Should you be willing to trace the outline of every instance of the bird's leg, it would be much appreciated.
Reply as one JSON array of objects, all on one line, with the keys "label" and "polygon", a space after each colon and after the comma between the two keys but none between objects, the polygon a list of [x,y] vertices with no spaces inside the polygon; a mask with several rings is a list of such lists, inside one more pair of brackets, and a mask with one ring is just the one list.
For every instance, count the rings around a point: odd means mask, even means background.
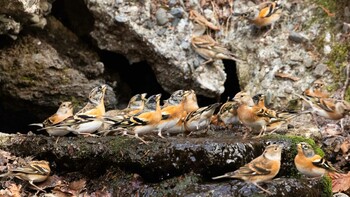
[{"label": "bird's leg", "polygon": [[138,136],[138,133],[135,133],[134,137],[140,140],[145,144],[147,145],[149,142],[144,140],[144,139]]},{"label": "bird's leg", "polygon": [[158,132],[158,136],[164,139],[165,137],[162,135],[161,130],[159,127]]},{"label": "bird's leg", "polygon": [[210,59],[202,63],[201,64],[201,65],[205,65],[214,61],[211,57]]},{"label": "bird's leg", "polygon": [[253,183],[253,184],[263,191],[270,195],[271,195],[273,194],[269,191],[260,186],[256,183]]},{"label": "bird's leg", "polygon": [[271,31],[272,29],[273,31],[274,25],[275,24],[271,24],[270,29],[269,27],[269,31],[268,29],[264,34],[263,37],[266,37]]},{"label": "bird's leg", "polygon": [[35,188],[36,189],[40,191],[45,192],[45,191],[34,184],[33,181],[29,181],[29,184]]}]

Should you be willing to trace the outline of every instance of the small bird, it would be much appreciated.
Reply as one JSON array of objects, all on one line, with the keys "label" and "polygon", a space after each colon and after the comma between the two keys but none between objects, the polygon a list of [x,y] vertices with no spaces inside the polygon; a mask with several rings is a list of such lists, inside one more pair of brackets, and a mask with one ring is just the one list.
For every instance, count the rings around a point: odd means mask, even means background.
[{"label": "small bird", "polygon": [[[237,93],[234,98],[235,101],[238,102],[239,108],[238,106],[237,112],[239,119],[243,125],[247,126],[248,127],[252,130],[256,130],[260,131],[258,137],[262,135],[265,131],[266,130],[266,126],[269,122],[271,118],[275,118],[277,117],[264,108],[260,107],[254,103],[254,102],[251,96],[246,92],[242,91],[242,92]],[[246,132],[244,136],[245,139],[248,133]]]},{"label": "small bird", "polygon": [[181,90],[174,92],[166,102],[165,107],[161,108],[162,117],[161,121],[157,124],[158,136],[163,137],[161,132],[169,129],[175,126],[180,119],[182,118],[184,110],[184,107],[186,103],[188,94],[191,94],[191,91],[186,91]]},{"label": "small bird", "polygon": [[186,118],[187,114],[198,109],[199,107],[197,101],[197,99],[196,94],[194,90],[188,90],[190,93],[183,99],[185,99],[183,111],[182,115],[179,121],[174,126],[170,128],[165,131],[168,134],[172,134],[181,133],[185,131],[184,120]]},{"label": "small bird", "polygon": [[328,92],[324,89],[325,87],[325,83],[320,79],[316,79],[318,80],[315,80],[310,88],[305,90],[303,93],[304,96],[314,98],[329,98],[330,96],[329,92]]},{"label": "small bird", "polygon": [[115,123],[113,122],[109,122],[107,119],[113,118],[111,119],[117,120],[118,118],[122,120],[124,119],[124,116],[131,116],[139,113],[143,111],[145,105],[146,99],[146,93],[142,93],[144,94],[137,94],[132,97],[131,98],[126,108],[120,110],[118,109],[110,110],[106,112],[103,118],[108,121],[104,121],[103,125],[100,127],[98,133],[100,134],[107,135],[109,134],[111,130],[110,129],[111,125]]},{"label": "small bird", "polygon": [[265,96],[262,94],[258,94],[252,97],[252,98],[256,106],[257,106],[262,109],[268,114],[270,114],[266,116],[270,117],[269,121],[266,126],[265,132],[270,132],[270,134],[277,130],[294,118],[297,117],[298,114],[293,112],[280,112],[270,109],[266,108],[265,103]]},{"label": "small bird", "polygon": [[293,93],[297,96],[301,98],[310,105],[312,109],[308,111],[304,111],[303,113],[310,113],[333,120],[339,120],[343,118],[347,115],[349,115],[350,109],[350,103],[344,100],[338,100],[331,98],[317,98],[309,99],[303,96],[296,93]]},{"label": "small bird", "polygon": [[282,12],[282,5],[277,2],[263,2],[257,6],[250,8],[249,12],[241,13],[234,13],[234,16],[240,16],[246,19],[260,29],[261,28],[266,26],[271,25],[270,29],[263,35],[266,36],[274,27],[274,23],[280,19]]},{"label": "small bird", "polygon": [[53,126],[60,123],[66,119],[72,116],[73,116],[73,106],[71,102],[62,102],[59,107],[56,113],[51,116],[45,120],[44,119],[43,123],[34,123],[29,125],[32,126],[38,126],[43,128],[47,128],[47,129],[46,130],[50,136],[63,136],[71,132],[65,129],[53,128],[48,128],[47,127]]},{"label": "small bird", "polygon": [[99,129],[102,125],[103,121],[103,117],[105,113],[104,98],[105,92],[108,85],[101,85],[92,89],[89,95],[89,100],[87,104],[79,111],[75,115],[68,118],[60,123],[46,128],[53,129],[65,129],[74,133],[74,134],[89,135]]},{"label": "small bird", "polygon": [[200,36],[192,36],[191,41],[191,45],[194,51],[200,55],[200,56],[206,60],[206,61],[201,64],[204,65],[220,59],[228,59],[236,61],[240,61],[239,59],[235,57],[233,53],[231,52],[226,48],[222,46],[214,40],[211,36],[207,35],[204,35]]},{"label": "small bird", "polygon": [[107,117],[112,117],[122,115],[134,115],[142,111],[143,110],[146,99],[146,93],[142,93],[144,94],[137,94],[132,97],[131,98],[126,108],[119,110],[111,110],[106,112],[104,116]]},{"label": "small bird", "polygon": [[342,173],[342,172],[334,168],[329,161],[319,155],[317,155],[309,144],[305,142],[300,142],[302,143],[297,144],[297,149],[298,153],[295,158],[294,161],[295,165],[299,172],[307,176],[308,177],[320,177],[324,175],[325,173],[330,172],[335,172]]},{"label": "small bird", "polygon": [[185,130],[190,133],[194,131],[197,131],[203,129],[208,128],[210,124],[211,118],[213,116],[215,109],[222,103],[215,103],[205,107],[202,107],[196,110],[189,113],[188,114],[184,120],[184,122]]},{"label": "small bird", "polygon": [[237,112],[238,107],[238,103],[235,101],[227,101],[221,106],[219,111],[216,116],[217,116],[218,121],[223,123],[226,127],[231,125],[238,124],[239,124],[239,120]]},{"label": "small bird", "polygon": [[264,152],[258,157],[253,160],[247,164],[241,167],[237,170],[233,172],[230,172],[220,176],[214,177],[211,179],[230,178],[235,178],[243,180],[247,182],[252,183],[262,190],[271,195],[271,192],[265,189],[258,185],[258,183],[270,180],[274,178],[278,173],[280,169],[281,161],[281,156],[283,145],[273,144],[266,147]]},{"label": "small bird", "polygon": [[41,191],[43,190],[34,184],[35,183],[42,182],[46,180],[49,177],[51,170],[48,162],[44,160],[40,160],[42,161],[30,161],[25,165],[22,167],[18,167],[13,169],[9,169],[8,173],[1,174],[0,177],[6,177],[10,176],[15,177],[22,180],[28,181],[32,186]]},{"label": "small bird", "polygon": [[158,95],[153,95],[148,98],[145,104],[145,107],[143,111],[138,114],[129,117],[125,117],[125,119],[121,121],[117,120],[117,121],[110,119],[111,121],[115,121],[115,123],[112,127],[112,129],[116,129],[119,127],[125,128],[127,129],[127,133],[130,133],[134,135],[134,137],[140,140],[145,144],[149,143],[138,136],[141,134],[146,134],[151,132],[157,128],[157,125],[160,121],[162,117],[160,104],[160,100],[161,94],[156,94]]}]

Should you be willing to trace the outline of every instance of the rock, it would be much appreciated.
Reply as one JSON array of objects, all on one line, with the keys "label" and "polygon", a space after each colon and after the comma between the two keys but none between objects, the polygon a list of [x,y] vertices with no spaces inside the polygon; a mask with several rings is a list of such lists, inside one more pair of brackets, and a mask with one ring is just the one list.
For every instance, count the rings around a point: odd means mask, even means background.
[{"label": "rock", "polygon": [[[114,1],[110,0],[99,1],[95,0],[90,0],[87,5],[95,20],[93,31],[90,34],[94,40],[98,48],[116,53],[125,55],[131,64],[140,61],[147,61],[156,75],[157,80],[164,90],[170,93],[176,90],[186,88],[195,90],[198,95],[203,95],[209,97],[216,97],[224,91],[224,83],[227,77],[222,73],[224,72],[222,63],[216,63],[217,66],[204,66],[198,70],[194,62],[198,62],[199,57],[188,45],[191,37],[192,25],[187,18],[182,18],[178,21],[174,19],[175,23],[173,25],[174,30],[170,30],[165,27],[152,24],[154,20],[152,14],[156,11],[151,10],[151,2],[147,1],[140,3],[129,4],[126,1],[113,7]],[[159,20],[164,20],[159,24],[164,24],[167,17],[166,9],[161,8],[156,9]],[[115,16],[124,16],[128,19],[123,18],[123,23],[115,24]],[[173,10],[177,16],[180,11],[185,12],[180,8],[174,11],[175,7]],[[141,7],[137,10],[131,7]],[[192,2],[197,5],[199,2]]]},{"label": "rock", "polygon": [[292,31],[291,31],[288,38],[293,41],[297,43],[305,43],[309,41],[310,40],[306,37],[307,36],[301,33],[299,33]]},{"label": "rock", "polygon": [[[6,106],[6,110],[20,111],[24,115],[31,114],[29,118],[23,118],[25,125],[36,119],[36,121],[44,119],[55,112],[60,102],[67,101],[72,101],[76,108],[79,109],[87,102],[87,98],[92,88],[102,83],[106,83],[103,78],[104,66],[99,60],[97,54],[79,41],[79,39],[62,25],[59,21],[52,17],[48,17],[49,22],[46,28],[48,32],[40,33],[36,35],[24,35],[5,47],[0,52],[0,75],[2,86],[0,86],[2,106]],[[107,106],[111,106],[116,104],[115,94],[111,88],[107,91],[106,100]],[[19,101],[13,105],[13,100]],[[40,107],[45,106],[45,108]]]},{"label": "rock", "polygon": [[181,18],[183,16],[184,10],[181,8],[171,8],[170,12],[174,17]]},{"label": "rock", "polygon": [[[251,196],[261,192],[256,186],[237,180],[227,180],[213,181],[211,177],[235,170],[251,160],[261,154],[266,143],[281,143],[285,145],[280,173],[273,180],[259,185],[272,192],[274,196],[278,196],[282,193],[287,196],[304,192],[310,192],[319,196],[325,192],[329,192],[329,188],[319,179],[306,180],[289,177],[296,170],[293,163],[296,139],[290,141],[286,138],[281,138],[241,141],[237,135],[234,139],[232,134],[220,134],[216,132],[213,138],[196,138],[168,137],[165,141],[156,137],[150,145],[140,145],[138,140],[120,136],[92,138],[70,137],[61,137],[58,141],[56,137],[13,135],[0,135],[0,148],[10,152],[15,155],[27,156],[36,154],[37,159],[45,159],[56,165],[52,168],[52,173],[61,176],[59,169],[64,169],[77,171],[87,178],[87,183],[92,184],[94,179],[89,181],[90,177],[106,176],[98,186],[104,185],[108,190],[114,188],[114,193],[124,192],[124,194],[137,190],[143,196],[175,195],[184,196],[205,196],[211,194],[221,196]],[[125,185],[136,180],[139,187],[135,188],[125,187]],[[107,176],[112,173],[118,176]],[[99,166],[98,171],[95,166]],[[88,189],[92,185],[87,185]]]},{"label": "rock", "polygon": [[161,26],[165,25],[169,20],[167,16],[167,11],[165,9],[161,8],[159,8],[156,12],[156,13],[155,17],[156,15],[157,24]]},{"label": "rock", "polygon": [[318,64],[314,70],[313,73],[313,75],[317,78],[321,77],[325,75],[325,71],[326,72],[329,70],[327,66],[327,65],[320,63],[322,64]]},{"label": "rock", "polygon": [[[0,20],[0,33],[10,35],[10,37],[17,35],[24,25],[29,25],[44,28],[46,24],[45,16],[51,12],[51,3],[46,0],[35,1],[23,0],[16,0],[9,2],[5,0],[0,0],[0,13],[3,14]],[[1,29],[1,25],[2,26],[6,27]],[[3,18],[8,18],[6,19]]]}]

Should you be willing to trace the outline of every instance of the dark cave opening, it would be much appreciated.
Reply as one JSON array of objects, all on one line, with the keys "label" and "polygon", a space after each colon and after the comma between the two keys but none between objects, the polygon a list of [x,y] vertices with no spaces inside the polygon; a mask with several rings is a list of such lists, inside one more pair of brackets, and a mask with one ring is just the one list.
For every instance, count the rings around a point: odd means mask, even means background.
[{"label": "dark cave opening", "polygon": [[236,70],[236,62],[232,60],[223,60],[223,62],[227,76],[226,80],[224,84],[225,90],[221,95],[220,98],[220,102],[226,102],[229,96],[231,100],[235,95],[235,94],[242,90],[240,90],[239,82]]}]

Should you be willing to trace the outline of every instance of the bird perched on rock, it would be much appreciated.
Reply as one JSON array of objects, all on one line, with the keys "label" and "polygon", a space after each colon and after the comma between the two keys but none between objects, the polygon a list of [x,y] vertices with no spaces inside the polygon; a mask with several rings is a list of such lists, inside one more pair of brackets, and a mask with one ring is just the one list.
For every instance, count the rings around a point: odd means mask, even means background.
[{"label": "bird perched on rock", "polygon": [[160,121],[162,117],[160,104],[160,100],[161,94],[156,94],[158,95],[153,95],[148,98],[145,104],[144,110],[141,112],[137,114],[128,117],[128,116],[123,118],[125,119],[121,120],[114,120],[113,118],[109,119],[109,121],[113,121],[115,122],[111,129],[125,128],[127,132],[128,133],[133,134],[135,138],[139,139],[146,144],[149,143],[142,138],[138,135],[150,133],[157,128],[157,125]]},{"label": "bird perched on rock", "polygon": [[309,89],[306,89],[303,93],[304,96],[311,98],[329,98],[330,96],[329,91],[328,93],[325,89],[325,83],[320,79],[318,79],[314,81]]},{"label": "bird perched on rock", "polygon": [[[131,116],[139,113],[143,111],[145,105],[146,99],[146,93],[142,93],[144,94],[137,94],[132,97],[131,98],[126,108],[120,110],[116,109],[114,110],[110,110],[105,113],[104,118],[105,120],[111,118],[115,120],[119,118],[120,119],[124,119],[124,116]],[[100,128],[98,132],[99,133],[104,135],[108,135],[110,131],[110,125],[115,123],[113,122],[104,121],[103,125]]]},{"label": "bird perched on rock", "polygon": [[161,133],[162,130],[165,131],[175,126],[180,119],[182,118],[184,111],[184,107],[187,101],[187,96],[192,93],[190,92],[192,91],[188,91],[178,90],[180,91],[175,91],[166,102],[165,106],[161,109],[162,117],[161,121],[157,124],[158,136],[163,137]]},{"label": "bird perched on rock", "polygon": [[231,126],[235,124],[238,124],[239,122],[238,113],[237,115],[238,103],[235,101],[228,101],[221,105],[219,112],[216,114],[217,124],[224,124],[225,127]]},{"label": "bird perched on rock", "polygon": [[103,117],[105,113],[104,98],[105,93],[107,86],[105,85],[101,85],[92,89],[89,95],[89,100],[87,104],[79,111],[72,117],[68,118],[60,123],[46,128],[47,129],[65,129],[74,133],[75,134],[90,135],[94,132],[100,128],[103,122]]},{"label": "bird perched on rock", "polygon": [[202,107],[196,110],[189,113],[184,120],[185,131],[190,132],[196,131],[207,128],[209,127],[212,115],[213,115],[215,110],[221,103],[215,103],[205,107]]},{"label": "bird perched on rock", "polygon": [[268,109],[265,105],[265,96],[262,94],[258,94],[252,97],[252,98],[256,106],[257,106],[267,113],[270,118],[266,126],[265,132],[270,132],[270,134],[282,127],[282,125],[286,124],[287,123],[294,118],[297,117],[298,114],[294,112],[280,112],[270,109]]},{"label": "bird perched on rock", "polygon": [[114,110],[107,111],[104,116],[107,117],[112,117],[122,115],[133,115],[138,113],[142,111],[143,110],[146,99],[146,93],[142,93],[144,94],[137,94],[130,98],[129,102],[126,108],[119,110],[118,109]]},{"label": "bird perched on rock", "polygon": [[44,160],[40,160],[42,161],[30,161],[25,165],[24,166],[11,169],[6,173],[5,174],[1,174],[0,177],[9,177],[7,176],[15,177],[19,179],[27,181],[34,187],[39,190],[43,190],[37,186],[33,183],[43,182],[49,177],[51,170],[48,162]]},{"label": "bird perched on rock", "polygon": [[303,112],[306,113],[312,113],[325,118],[333,120],[339,120],[343,118],[347,115],[349,115],[350,109],[350,103],[344,100],[338,100],[331,98],[317,98],[309,99],[301,95],[294,93],[296,95],[301,98],[307,103],[311,106],[311,110]]},{"label": "bird perched on rock", "polygon": [[[237,112],[239,119],[243,125],[247,126],[248,127],[252,130],[256,130],[260,131],[259,136],[260,136],[265,132],[266,128],[266,126],[269,122],[271,118],[276,118],[274,114],[272,114],[267,110],[258,105],[255,104],[252,98],[248,93],[243,91],[244,92],[240,92],[235,95],[234,99],[238,104]],[[246,132],[244,136],[245,139],[248,133]]]},{"label": "bird perched on rock", "polygon": [[73,106],[71,102],[62,102],[59,107],[56,113],[51,116],[45,120],[44,119],[43,123],[34,123],[29,125],[32,126],[39,126],[45,129],[47,129],[46,130],[50,136],[63,136],[69,133],[70,131],[65,129],[55,128],[56,127],[50,128],[46,128],[49,127],[50,127],[60,123],[66,119],[72,116],[73,116]]},{"label": "bird perched on rock", "polygon": [[299,172],[309,177],[320,177],[324,175],[325,173],[330,172],[336,172],[340,173],[342,172],[338,170],[333,167],[331,163],[324,158],[319,155],[317,155],[309,144],[305,142],[300,142],[302,143],[297,144],[297,149],[298,153],[295,158],[294,161],[295,165]]},{"label": "bird perched on rock", "polygon": [[194,90],[187,90],[190,92],[184,98],[184,103],[183,112],[181,117],[179,121],[172,127],[166,130],[165,132],[169,134],[180,133],[184,132],[185,131],[184,120],[186,118],[187,114],[198,109],[199,107],[197,101],[197,99],[196,94]]},{"label": "bird perched on rock", "polygon": [[261,28],[266,26],[271,25],[270,29],[263,35],[266,36],[274,27],[274,23],[280,19],[282,12],[282,6],[280,3],[276,2],[271,2],[267,1],[269,2],[264,2],[255,7],[251,7],[248,12],[242,13],[234,13],[234,16],[240,16],[246,19],[251,23],[255,25],[256,27]]},{"label": "bird perched on rock", "polygon": [[230,59],[236,61],[240,61],[239,59],[235,57],[233,53],[231,52],[226,48],[222,46],[214,40],[211,36],[207,35],[203,35],[201,36],[192,36],[191,41],[191,43],[193,50],[206,60],[206,61],[202,63],[204,65],[213,61],[221,59]]},{"label": "bird perched on rock", "polygon": [[221,176],[214,177],[211,179],[230,178],[234,178],[243,180],[247,182],[252,183],[262,190],[270,194],[272,193],[258,185],[258,183],[270,180],[274,178],[278,173],[280,169],[281,161],[281,154],[283,147],[283,145],[273,144],[266,147],[264,152],[258,157],[253,160],[247,164],[241,167],[237,171],[227,173]]}]

